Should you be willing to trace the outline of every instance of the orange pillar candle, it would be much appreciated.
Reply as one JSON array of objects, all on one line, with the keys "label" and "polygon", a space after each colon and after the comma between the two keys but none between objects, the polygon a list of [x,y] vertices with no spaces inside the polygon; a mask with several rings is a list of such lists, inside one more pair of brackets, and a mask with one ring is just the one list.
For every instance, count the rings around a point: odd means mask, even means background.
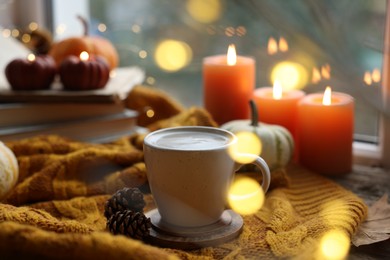
[{"label": "orange pillar candle", "polygon": [[203,61],[203,86],[204,106],[213,117],[216,122],[220,125],[229,121],[237,119],[248,119],[250,115],[250,109],[249,102],[252,97],[255,86],[255,60],[249,57],[237,56],[234,46],[230,44],[227,55],[221,55],[206,57]]},{"label": "orange pillar candle", "polygon": [[352,152],[353,138],[354,112],[354,99],[350,95],[336,92],[331,94],[331,88],[327,87],[324,94],[312,94],[308,95],[300,101],[298,108],[298,120],[299,160],[301,164],[309,169],[323,174],[332,175],[342,174],[351,172],[352,166]]},{"label": "orange pillar candle", "polygon": [[256,103],[258,111],[259,120],[264,123],[280,125],[288,129],[296,140],[296,133],[297,111],[298,104],[299,100],[305,96],[304,92],[300,90],[283,91],[282,87],[278,81],[276,80],[273,87],[264,87],[256,89],[254,93],[254,99]]}]

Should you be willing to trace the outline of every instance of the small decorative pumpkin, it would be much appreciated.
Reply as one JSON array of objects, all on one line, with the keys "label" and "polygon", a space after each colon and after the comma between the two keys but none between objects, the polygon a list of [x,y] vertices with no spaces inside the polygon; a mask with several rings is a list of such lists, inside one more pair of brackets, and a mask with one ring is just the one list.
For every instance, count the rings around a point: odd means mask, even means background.
[{"label": "small decorative pumpkin", "polygon": [[271,170],[287,165],[292,158],[294,149],[294,142],[291,133],[285,128],[281,126],[262,123],[258,123],[258,116],[256,106],[253,100],[250,101],[251,111],[251,120],[233,120],[222,125],[221,128],[225,129],[234,133],[242,132],[246,131],[255,133],[262,143],[262,151],[260,155],[267,163]]},{"label": "small decorative pumpkin", "polygon": [[8,63],[5,69],[5,75],[13,90],[38,90],[49,89],[55,77],[56,73],[56,66],[54,61],[52,57],[47,55],[43,55],[35,56],[34,54],[30,54],[26,59],[15,59]]},{"label": "small decorative pumpkin", "polygon": [[0,142],[0,200],[15,186],[18,180],[19,174],[19,170],[17,160],[14,154],[4,143]]},{"label": "small decorative pumpkin", "polygon": [[95,56],[90,57],[88,53],[82,52],[79,57],[73,56],[68,56],[61,64],[59,70],[60,79],[63,85],[64,90],[88,90],[99,89],[104,88],[109,79],[109,75],[110,71],[108,64],[103,57]]},{"label": "small decorative pumpkin", "polygon": [[78,17],[83,24],[84,30],[84,35],[80,37],[70,37],[54,43],[49,51],[49,55],[53,57],[58,67],[65,58],[71,55],[79,56],[81,52],[85,51],[92,55],[100,56],[104,57],[107,61],[111,70],[117,67],[119,62],[119,57],[117,52],[115,48],[111,42],[105,38],[97,36],[88,36],[88,25],[85,19],[79,16]]}]

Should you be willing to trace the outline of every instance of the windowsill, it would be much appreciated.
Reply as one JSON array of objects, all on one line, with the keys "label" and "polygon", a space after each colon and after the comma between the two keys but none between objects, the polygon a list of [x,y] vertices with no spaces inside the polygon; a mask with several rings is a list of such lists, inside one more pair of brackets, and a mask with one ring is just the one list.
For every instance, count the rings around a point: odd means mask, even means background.
[{"label": "windowsill", "polygon": [[381,162],[381,151],[379,145],[355,141],[353,144],[353,156],[354,164],[372,166],[379,166],[381,165],[380,160]]}]

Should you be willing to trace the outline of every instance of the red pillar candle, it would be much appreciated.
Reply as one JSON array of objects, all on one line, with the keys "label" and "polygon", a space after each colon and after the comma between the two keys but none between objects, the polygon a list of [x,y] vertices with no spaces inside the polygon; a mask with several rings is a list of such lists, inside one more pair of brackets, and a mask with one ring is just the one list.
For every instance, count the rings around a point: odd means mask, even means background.
[{"label": "red pillar candle", "polygon": [[235,50],[234,45],[229,45],[228,55],[219,55],[204,58],[203,65],[203,84],[204,106],[213,117],[218,124],[222,124],[235,119],[248,119],[250,115],[250,108],[248,103],[252,97],[255,85],[255,60],[249,57],[237,56]]},{"label": "red pillar candle", "polygon": [[300,101],[298,108],[298,129],[299,151],[299,162],[307,168],[317,172],[329,175],[336,175],[350,172],[352,168],[352,152],[353,138],[354,112],[354,99],[349,95],[342,93],[331,93],[330,87],[327,87],[324,94],[312,94],[308,95]]},{"label": "red pillar candle", "polygon": [[300,90],[283,91],[282,87],[278,81],[275,81],[273,87],[265,87],[255,90],[254,95],[254,99],[256,103],[258,111],[259,119],[262,122],[270,124],[275,124],[280,125],[288,129],[293,136],[296,143],[296,132],[297,114],[298,104],[299,100],[305,96],[304,92]]}]

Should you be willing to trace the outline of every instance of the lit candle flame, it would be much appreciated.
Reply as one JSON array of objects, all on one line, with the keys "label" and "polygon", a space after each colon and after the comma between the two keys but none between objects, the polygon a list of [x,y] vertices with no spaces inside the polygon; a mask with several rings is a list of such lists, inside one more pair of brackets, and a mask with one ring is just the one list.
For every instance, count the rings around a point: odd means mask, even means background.
[{"label": "lit candle flame", "polygon": [[268,53],[269,55],[273,55],[273,54],[277,53],[278,49],[278,46],[276,40],[272,37],[270,37],[268,41]]},{"label": "lit candle flame", "polygon": [[235,46],[234,44],[230,44],[228,48],[227,57],[227,63],[230,67],[231,66],[235,65],[237,60]]},{"label": "lit candle flame", "polygon": [[278,100],[282,98],[283,91],[281,83],[277,80],[274,81],[273,90],[273,98]]},{"label": "lit candle flame", "polygon": [[27,60],[31,62],[35,61],[36,58],[34,54],[30,54],[27,56]]},{"label": "lit candle flame", "polygon": [[282,52],[287,52],[289,48],[288,44],[285,38],[283,37],[282,36],[279,40],[279,50]]},{"label": "lit candle flame", "polygon": [[324,92],[322,103],[323,105],[327,106],[331,105],[332,101],[331,102],[331,97],[332,93],[331,92],[331,88],[328,86],[327,86]]},{"label": "lit candle flame", "polygon": [[87,61],[89,59],[89,55],[88,52],[84,51],[80,53],[80,59],[83,61]]}]

